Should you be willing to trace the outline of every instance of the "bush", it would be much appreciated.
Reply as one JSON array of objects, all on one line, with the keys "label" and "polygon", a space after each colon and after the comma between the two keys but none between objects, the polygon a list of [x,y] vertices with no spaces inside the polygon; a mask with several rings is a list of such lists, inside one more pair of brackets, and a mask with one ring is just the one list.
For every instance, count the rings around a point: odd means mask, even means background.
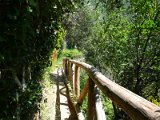
[{"label": "bush", "polygon": [[72,59],[77,58],[79,58],[83,56],[82,52],[81,52],[76,49],[65,49],[60,53],[59,57],[61,58],[65,58],[64,57]]}]

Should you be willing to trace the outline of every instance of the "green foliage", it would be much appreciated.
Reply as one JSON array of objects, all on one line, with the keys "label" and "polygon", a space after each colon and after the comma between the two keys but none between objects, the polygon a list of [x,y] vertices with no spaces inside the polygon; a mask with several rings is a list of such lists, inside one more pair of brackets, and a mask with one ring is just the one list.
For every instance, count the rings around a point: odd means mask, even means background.
[{"label": "green foliage", "polygon": [[[56,43],[56,48],[59,49],[61,48],[61,50],[63,46],[66,33],[64,29],[60,24],[58,27],[58,31],[59,32],[55,31],[56,37],[56,42],[55,45]],[[57,33],[56,34],[56,32],[57,32]]]},{"label": "green foliage", "polygon": [[113,106],[112,105],[112,101],[106,97],[103,93],[101,93],[103,106],[106,116],[107,120],[113,120],[114,116]]},{"label": "green foliage", "polygon": [[69,59],[79,58],[83,56],[82,52],[78,51],[80,50],[74,49],[65,49],[61,52],[63,53],[60,53],[60,57],[63,58],[71,58]]},{"label": "green foliage", "polygon": [[82,112],[84,116],[85,120],[87,119],[87,115],[88,107],[88,95],[84,98],[83,103],[81,107]]},{"label": "green foliage", "polygon": [[159,100],[154,98],[153,96],[149,96],[147,99],[153,103],[159,106],[160,106],[160,101]]},{"label": "green foliage", "polygon": [[[111,74],[112,74],[111,78],[115,80],[124,86],[140,95],[144,94],[142,91],[149,83],[155,82],[159,85],[156,81],[158,81],[158,76],[159,76],[158,72],[159,64],[158,66],[159,58],[159,47],[158,36],[157,31],[158,33],[159,19],[159,2],[153,1],[155,2],[148,1],[144,2],[140,1],[138,2],[132,1],[131,3],[125,2],[122,6],[112,10],[106,14],[102,12],[105,10],[102,6],[105,3],[100,2],[96,9],[91,9],[94,8],[94,4],[87,4],[85,7],[86,11],[82,8],[81,12],[84,12],[82,17],[85,17],[81,20],[88,21],[92,21],[93,25],[92,26],[88,25],[88,30],[84,36],[80,38],[83,43],[81,47],[84,51],[86,55],[86,59],[93,64],[102,71],[105,71]],[[78,19],[77,24],[81,25]],[[79,29],[80,33],[83,29]]]},{"label": "green foliage", "polygon": [[80,90],[81,92],[83,88],[86,82],[87,82],[88,76],[85,70],[81,69],[80,80]]},{"label": "green foliage", "polygon": [[62,47],[63,40],[65,35],[65,31],[62,26],[62,17],[71,12],[75,7],[78,1],[68,1],[60,0],[56,1],[52,0],[47,0],[43,1],[39,0],[1,0],[0,3],[0,49],[1,47],[0,54],[0,107],[1,111],[0,115],[0,119],[4,119],[8,120],[15,119],[33,119],[33,112],[35,112],[37,108],[36,105],[39,102],[41,90],[41,84],[43,72],[45,68],[51,64],[50,57],[54,48],[58,49]]},{"label": "green foliage", "polygon": [[75,47],[79,49],[80,48],[82,48],[82,44],[84,44],[83,41],[88,34],[88,30],[89,26],[91,26],[90,20],[89,22],[88,19],[84,18],[87,17],[85,12],[88,10],[86,8],[82,8],[82,9],[77,8],[77,10],[73,13],[68,15],[70,16],[66,19],[64,19],[63,23],[67,31],[66,38],[67,48],[72,49],[76,48]]},{"label": "green foliage", "polygon": [[159,65],[160,59],[160,41],[159,43],[160,27],[160,2],[156,0],[152,1],[150,0],[142,1],[144,0],[136,1],[138,0],[126,1],[120,1],[110,0],[106,1],[102,0],[91,0],[83,2],[84,6],[83,8],[79,8],[76,13],[71,15],[71,20],[69,20],[69,25],[72,25],[72,27],[68,29],[67,33],[69,38],[74,38],[73,44],[74,44],[85,53],[86,60],[91,64],[95,66],[108,77],[113,80],[137,94],[147,98],[148,96],[152,96],[159,101],[159,90],[160,86],[159,82],[160,72]]},{"label": "green foliage", "polygon": [[[41,101],[42,93],[42,86],[39,86],[41,85],[37,82],[39,81],[29,81],[31,82],[26,85],[28,85],[26,91],[24,92],[19,91],[20,97],[19,95],[20,112],[21,110],[20,115],[21,116],[25,117],[22,119],[27,120],[29,119],[27,118],[32,118],[33,114],[33,112],[37,112],[35,111],[39,110],[39,102]],[[32,109],[32,113],[31,111]]]}]

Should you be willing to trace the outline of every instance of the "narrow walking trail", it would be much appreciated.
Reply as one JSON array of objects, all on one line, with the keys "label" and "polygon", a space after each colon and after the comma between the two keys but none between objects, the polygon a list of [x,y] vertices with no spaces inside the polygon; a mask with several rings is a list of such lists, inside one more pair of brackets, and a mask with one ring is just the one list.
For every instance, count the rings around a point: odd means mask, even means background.
[{"label": "narrow walking trail", "polygon": [[50,73],[50,79],[51,79],[53,83],[52,87],[48,87],[44,89],[43,98],[43,111],[40,112],[42,113],[40,113],[42,117],[39,118],[42,120],[67,120],[69,118],[70,114],[69,108],[68,105],[66,92],[66,88],[64,84],[64,80],[63,78],[61,69],[57,68],[59,69],[54,70],[54,72],[52,73]]},{"label": "narrow walking trail", "polygon": [[[57,75],[56,84],[57,89],[56,96],[57,94],[56,101],[56,120],[67,120],[69,118],[70,114],[70,113],[67,100],[66,89],[64,82],[66,82],[63,80],[65,80],[62,75],[62,71],[61,69],[57,69],[57,73],[56,77]],[[55,75],[54,73],[53,75]]]}]

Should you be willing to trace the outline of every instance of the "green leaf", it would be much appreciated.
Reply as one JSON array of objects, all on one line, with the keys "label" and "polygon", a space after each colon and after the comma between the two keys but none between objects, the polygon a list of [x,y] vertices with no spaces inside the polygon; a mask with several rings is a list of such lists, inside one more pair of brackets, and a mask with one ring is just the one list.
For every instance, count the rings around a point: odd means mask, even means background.
[{"label": "green leaf", "polygon": [[3,42],[7,40],[5,39],[4,39],[1,35],[0,38],[0,42]]},{"label": "green leaf", "polygon": [[29,0],[30,5],[34,7],[36,7],[36,1],[34,0]]}]

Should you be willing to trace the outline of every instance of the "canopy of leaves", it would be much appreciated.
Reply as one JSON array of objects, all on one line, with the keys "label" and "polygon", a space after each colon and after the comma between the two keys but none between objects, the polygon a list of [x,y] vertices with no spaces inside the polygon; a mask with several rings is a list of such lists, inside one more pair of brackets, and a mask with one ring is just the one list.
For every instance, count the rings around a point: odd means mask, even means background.
[{"label": "canopy of leaves", "polygon": [[[83,50],[86,56],[86,60],[98,68],[102,72],[107,75],[107,76],[121,85],[142,96],[152,101],[156,100],[155,104],[156,103],[160,102],[160,51],[160,0],[134,0],[130,1],[124,0],[88,0],[83,2],[84,7],[78,9],[76,13],[71,15],[71,20],[69,20],[69,25],[72,25],[72,27],[69,26],[67,33],[68,40],[70,40],[69,45],[72,44],[76,45],[79,49]],[[152,100],[149,98],[153,98]]]}]

